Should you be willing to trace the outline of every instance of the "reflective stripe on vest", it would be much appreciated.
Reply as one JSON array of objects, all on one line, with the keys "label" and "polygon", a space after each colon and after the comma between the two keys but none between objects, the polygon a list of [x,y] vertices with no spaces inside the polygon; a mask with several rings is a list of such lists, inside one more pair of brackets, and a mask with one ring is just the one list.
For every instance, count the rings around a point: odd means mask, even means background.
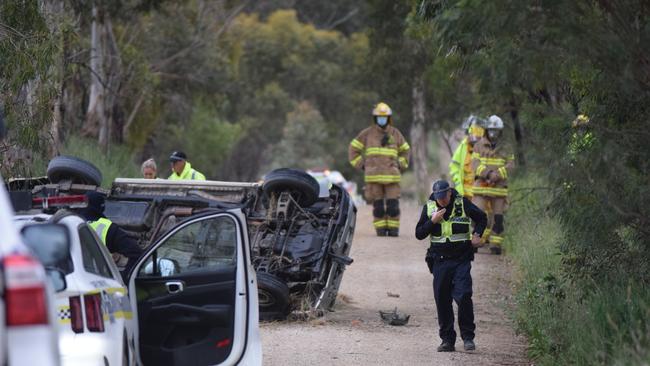
[{"label": "reflective stripe on vest", "polygon": [[102,241],[103,244],[106,245],[106,241],[108,230],[112,224],[112,221],[106,218],[101,218],[96,221],[91,221],[89,222],[89,226],[96,232],[98,236]]},{"label": "reflective stripe on vest", "polygon": [[[441,225],[441,235],[439,236],[430,235],[430,240],[432,244],[437,244],[444,243],[448,240],[453,243],[460,243],[471,239],[470,224],[470,220],[466,215],[464,209],[464,205],[462,196],[457,196],[454,201],[453,210],[448,220],[442,219],[441,222],[434,225]],[[437,209],[437,205],[435,201],[427,201],[427,217],[431,219],[433,212]],[[453,232],[454,224],[466,228],[466,232]]]}]

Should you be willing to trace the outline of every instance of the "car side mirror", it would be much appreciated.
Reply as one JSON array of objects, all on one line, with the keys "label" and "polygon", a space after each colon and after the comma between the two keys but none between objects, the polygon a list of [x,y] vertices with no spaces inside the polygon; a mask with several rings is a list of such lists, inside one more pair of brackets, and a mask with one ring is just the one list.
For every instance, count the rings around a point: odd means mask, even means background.
[{"label": "car side mirror", "polygon": [[49,280],[52,285],[55,292],[61,292],[67,288],[67,284],[64,273],[62,270],[55,268],[46,268],[46,273]]},{"label": "car side mirror", "polygon": [[149,262],[141,271],[140,274],[146,276],[155,276],[168,277],[180,273],[179,266],[177,262],[171,259],[165,258],[160,258],[156,260],[156,268],[154,271],[153,261]]}]

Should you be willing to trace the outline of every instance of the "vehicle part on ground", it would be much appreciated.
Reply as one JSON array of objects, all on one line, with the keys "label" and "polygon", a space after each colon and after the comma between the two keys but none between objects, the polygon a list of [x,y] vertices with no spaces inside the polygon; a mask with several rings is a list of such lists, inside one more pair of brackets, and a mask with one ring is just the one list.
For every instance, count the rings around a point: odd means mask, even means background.
[{"label": "vehicle part on ground", "polygon": [[49,162],[47,170],[47,176],[52,183],[58,183],[64,181],[71,181],[74,183],[100,186],[102,181],[102,173],[91,163],[75,157],[69,156],[59,156],[54,158]]},{"label": "vehicle part on ground", "polygon": [[388,325],[401,326],[406,325],[410,319],[410,315],[400,312],[395,308],[391,311],[379,311],[380,316],[383,321]]},{"label": "vehicle part on ground", "polygon": [[289,192],[294,198],[300,206],[309,206],[318,200],[320,188],[319,183],[310,175],[303,171],[294,169],[284,168],[280,168],[272,171],[266,175],[263,184],[262,189],[268,196],[277,195],[283,192]]},{"label": "vehicle part on ground", "polygon": [[289,313],[290,307],[290,293],[289,288],[286,283],[273,274],[262,272],[257,272],[258,292],[258,296],[260,316],[260,320],[268,321],[285,319]]}]

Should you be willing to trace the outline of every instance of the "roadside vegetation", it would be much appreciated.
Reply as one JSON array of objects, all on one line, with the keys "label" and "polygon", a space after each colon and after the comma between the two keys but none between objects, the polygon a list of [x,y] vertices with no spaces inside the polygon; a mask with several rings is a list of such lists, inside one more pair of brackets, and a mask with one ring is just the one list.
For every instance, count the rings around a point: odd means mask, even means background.
[{"label": "roadside vegetation", "polygon": [[[650,2],[643,0],[599,1],[424,0],[310,1],[197,1],[133,0],[84,2],[66,1],[5,1],[0,4],[0,100],[11,134],[0,146],[4,177],[43,172],[47,159],[65,151],[94,161],[104,171],[105,183],[116,175],[137,176],[139,162],[155,156],[164,175],[170,150],[185,149],[194,165],[214,180],[258,180],[270,167],[333,168],[360,182],[361,176],[346,162],[349,139],[369,123],[372,104],[382,100],[394,107],[395,121],[412,145],[411,172],[403,178],[405,196],[423,199],[440,172],[432,175],[431,140],[450,144],[452,133],[470,113],[486,117],[496,113],[507,123],[503,142],[514,145],[517,169],[512,179],[510,211],[506,215],[507,250],[518,268],[516,317],[521,331],[530,339],[530,356],[542,364],[648,364],[650,344],[650,148]],[[586,115],[587,124],[571,126],[578,115]]]},{"label": "roadside vegetation", "polygon": [[529,175],[519,180],[514,188],[515,194],[509,214],[509,232],[506,242],[506,247],[517,268],[515,317],[519,331],[526,335],[529,343],[529,356],[537,361],[539,365],[643,365],[650,359],[650,330],[647,323],[650,316],[650,293],[645,285],[628,276],[626,269],[622,268],[616,273],[610,273],[607,281],[587,277],[577,278],[568,273],[567,257],[561,252],[567,241],[559,220],[552,215],[552,200],[546,189],[524,193],[531,186],[540,186],[543,182]]}]

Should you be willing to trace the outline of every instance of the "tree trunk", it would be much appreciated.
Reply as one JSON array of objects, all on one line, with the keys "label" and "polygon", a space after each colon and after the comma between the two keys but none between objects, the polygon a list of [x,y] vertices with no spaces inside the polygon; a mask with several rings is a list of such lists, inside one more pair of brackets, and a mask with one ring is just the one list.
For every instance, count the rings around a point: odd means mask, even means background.
[{"label": "tree trunk", "polygon": [[103,151],[107,151],[108,143],[109,122],[107,118],[105,101],[106,95],[104,64],[105,52],[105,28],[103,11],[99,7],[95,1],[92,8],[92,14],[90,60],[91,84],[90,91],[89,102],[86,114],[86,122],[83,130],[83,134],[89,136],[97,136],[100,147]]},{"label": "tree trunk", "polygon": [[513,99],[510,106],[510,113],[514,128],[515,142],[516,143],[515,148],[516,156],[518,165],[522,166],[526,165],[525,159],[524,148],[523,135],[523,131],[519,117],[519,110],[518,105]]},{"label": "tree trunk", "polygon": [[410,136],[412,144],[412,157],[413,167],[415,175],[417,200],[424,200],[428,191],[429,184],[428,179],[427,162],[428,158],[428,140],[425,128],[425,105],[424,82],[423,78],[419,78],[414,81],[412,92],[412,102],[413,122],[411,127]]},{"label": "tree trunk", "polygon": [[[51,158],[58,155],[60,147],[60,132],[62,124],[62,109],[61,109],[63,89],[63,82],[65,67],[65,52],[61,52],[55,60],[49,71],[49,80],[55,93],[50,103],[52,113],[50,123],[46,130],[46,139],[49,143],[47,154]],[[65,8],[63,0],[45,0],[40,3],[49,32],[54,35],[59,46],[63,49],[63,33],[60,28],[65,16]]]}]

